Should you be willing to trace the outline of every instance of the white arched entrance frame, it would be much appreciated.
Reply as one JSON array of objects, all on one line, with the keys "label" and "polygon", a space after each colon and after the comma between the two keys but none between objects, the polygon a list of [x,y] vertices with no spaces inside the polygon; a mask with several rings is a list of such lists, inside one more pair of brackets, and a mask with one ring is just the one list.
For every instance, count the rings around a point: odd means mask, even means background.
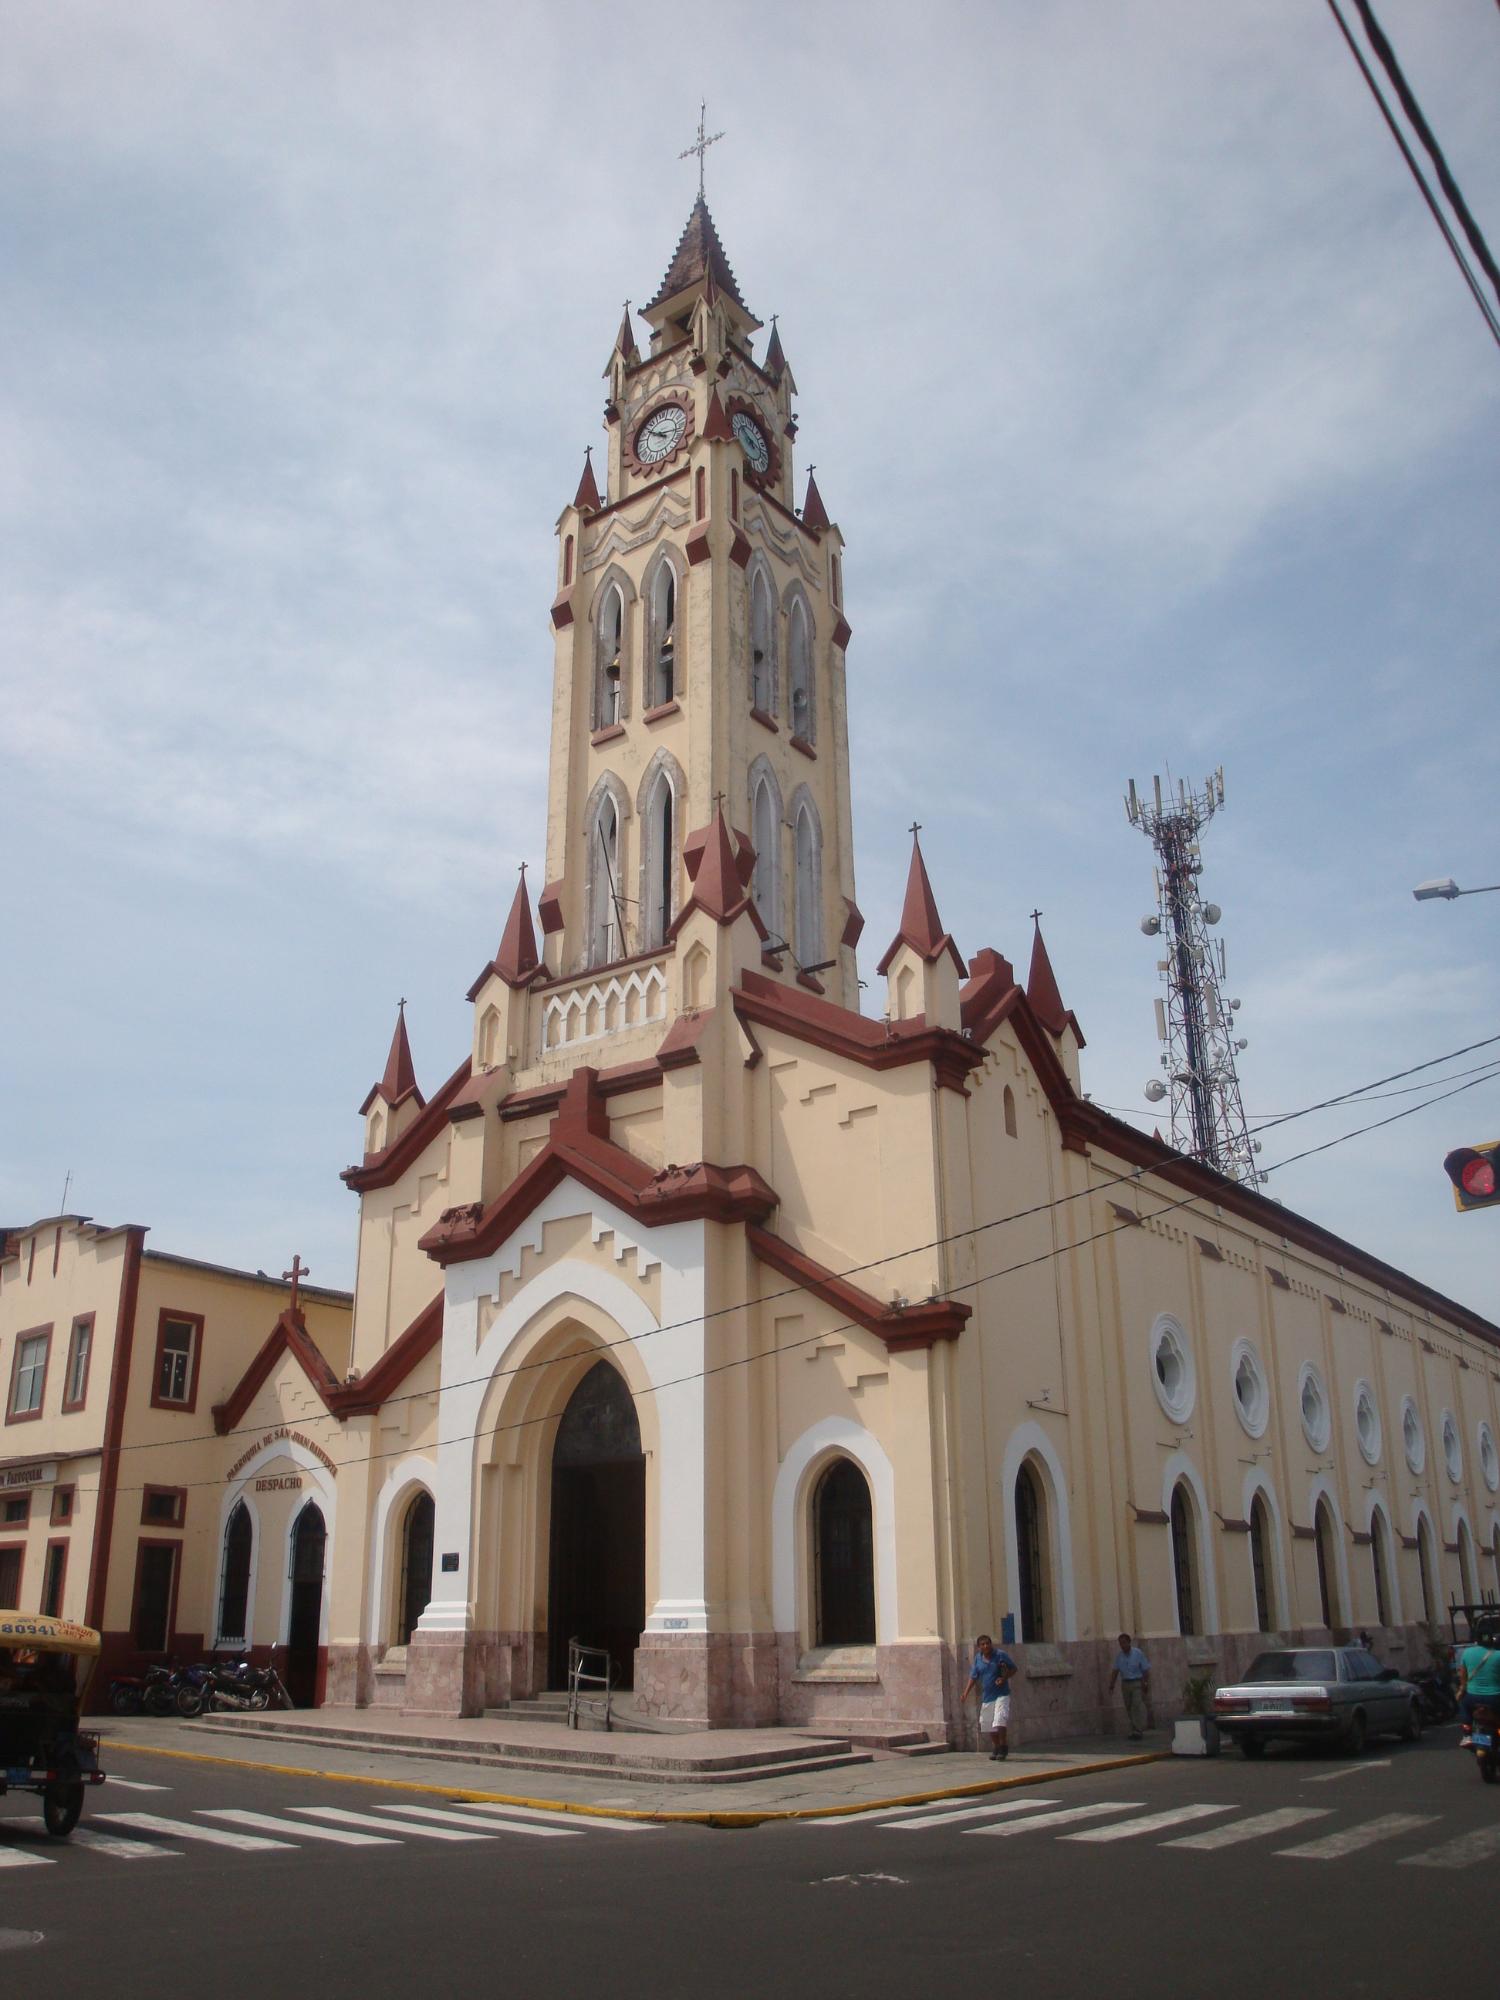
[{"label": "white arched entrance frame", "polygon": [[[468,1630],[471,1615],[473,1532],[479,1469],[491,1441],[479,1434],[485,1397],[497,1372],[508,1366],[532,1322],[560,1299],[580,1298],[613,1322],[632,1349],[654,1395],[658,1437],[658,1596],[643,1629],[706,1632],[704,1396],[705,1223],[694,1221],[645,1228],[625,1212],[569,1180],[550,1192],[495,1254],[447,1268],[446,1281],[435,1497],[435,1546],[458,1558],[457,1569],[443,1572],[444,1599],[434,1598],[419,1623],[421,1630]],[[499,1295],[501,1270],[516,1276],[525,1247],[540,1252],[546,1223],[589,1216],[592,1241],[609,1235],[617,1261],[633,1251],[637,1272],[660,1266],[661,1322],[636,1288],[594,1264],[566,1258],[520,1285],[495,1318],[481,1344],[478,1338],[479,1301]]]},{"label": "white arched entrance frame", "polygon": [[[1015,1503],[1016,1484],[1023,1461],[1028,1457],[1035,1459],[1042,1481],[1047,1508],[1052,1561],[1052,1594],[1059,1627],[1057,1638],[1063,1642],[1077,1637],[1076,1603],[1071,1544],[1071,1529],[1067,1480],[1060,1455],[1039,1423],[1029,1420],[1013,1430],[1006,1447],[1000,1475],[1004,1526],[1007,1592],[1014,1593],[1020,1570]],[[1019,1605],[1013,1605],[1017,1620],[1019,1630]]]},{"label": "white arched entrance frame", "polygon": [[1371,1491],[1367,1499],[1365,1529],[1373,1538],[1375,1520],[1378,1515],[1382,1522],[1385,1541],[1386,1560],[1384,1571],[1391,1625],[1400,1624],[1403,1618],[1399,1555],[1400,1540],[1387,1504],[1378,1492]]},{"label": "white arched entrance frame", "polygon": [[[1321,1500],[1326,1500],[1333,1526],[1333,1550],[1337,1575],[1337,1590],[1338,1602],[1330,1607],[1334,1614],[1334,1624],[1357,1625],[1360,1621],[1355,1608],[1347,1557],[1347,1542],[1344,1522],[1332,1481],[1325,1475],[1319,1474],[1310,1481],[1308,1492],[1308,1521],[1316,1533],[1318,1506]],[[1316,1563],[1316,1542],[1313,1556]]]},{"label": "white arched entrance frame", "polygon": [[789,1448],[779,1468],[772,1495],[772,1592],[774,1628],[779,1632],[795,1632],[803,1642],[808,1624],[802,1610],[808,1599],[807,1544],[808,1506],[815,1477],[834,1457],[845,1456],[857,1464],[869,1483],[872,1499],[877,1643],[888,1643],[899,1637],[896,1552],[894,1470],[884,1448],[870,1432],[841,1416],[825,1418],[802,1434]]},{"label": "white arched entrance frame", "polygon": [[[1252,1506],[1257,1495],[1264,1501],[1271,1527],[1272,1584],[1273,1598],[1271,1609],[1275,1630],[1283,1630],[1293,1622],[1285,1556],[1285,1528],[1275,1490],[1266,1472],[1256,1465],[1247,1472],[1242,1489],[1241,1519],[1250,1524]],[[1247,1560],[1250,1564],[1251,1602],[1254,1603],[1254,1581],[1252,1537],[1247,1535]]]},{"label": "white arched entrance frame", "polygon": [[246,1601],[245,1630],[241,1637],[247,1650],[253,1643],[253,1631],[256,1597],[256,1585],[261,1544],[261,1523],[251,1488],[242,1479],[228,1490],[221,1505],[216,1556],[212,1585],[213,1595],[210,1623],[215,1646],[220,1636],[218,1626],[228,1524],[236,1506],[243,1503],[250,1521],[252,1538]]},{"label": "white arched entrance frame", "polygon": [[[330,1592],[325,1585],[332,1566],[336,1532],[337,1493],[335,1480],[321,1460],[293,1437],[279,1437],[268,1440],[242,1468],[238,1481],[225,1496],[220,1527],[220,1547],[230,1511],[236,1499],[243,1498],[264,1465],[282,1457],[290,1459],[310,1479],[297,1506],[291,1510],[282,1544],[282,1588],[275,1643],[285,1645],[289,1631],[291,1604],[291,1539],[297,1519],[309,1499],[317,1502],[325,1523],[325,1582],[320,1609],[319,1646],[327,1645]],[[251,1575],[252,1606],[261,1541],[258,1523],[252,1514],[252,1525],[255,1529]],[[253,1610],[247,1614],[247,1624],[253,1622]]]},{"label": "white arched entrance frame", "polygon": [[[1197,1524],[1199,1579],[1201,1585],[1203,1637],[1220,1631],[1216,1575],[1209,1532],[1210,1511],[1204,1484],[1196,1466],[1185,1452],[1177,1451],[1169,1456],[1163,1470],[1161,1510],[1170,1517],[1172,1492],[1180,1480],[1186,1483],[1194,1496]],[[1177,1619],[1175,1591],[1173,1597],[1173,1617]],[[1170,1541],[1167,1555],[1170,1567]]]},{"label": "white arched entrance frame", "polygon": [[401,1461],[389,1473],[378,1495],[372,1519],[371,1550],[371,1591],[368,1614],[367,1637],[371,1644],[384,1643],[388,1635],[382,1628],[387,1622],[387,1587],[392,1568],[392,1543],[406,1506],[419,1490],[436,1494],[437,1466],[432,1459],[414,1453]]}]

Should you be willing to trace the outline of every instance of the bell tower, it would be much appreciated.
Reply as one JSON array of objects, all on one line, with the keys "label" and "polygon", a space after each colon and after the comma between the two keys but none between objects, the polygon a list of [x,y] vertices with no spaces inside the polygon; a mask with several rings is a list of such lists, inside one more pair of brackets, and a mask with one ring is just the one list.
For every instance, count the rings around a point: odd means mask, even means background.
[{"label": "bell tower", "polygon": [[570,975],[667,950],[721,815],[734,862],[761,928],[766,969],[856,1008],[855,944],[862,924],[854,900],[846,715],[842,539],[809,472],[800,507],[794,499],[795,382],[774,323],[759,359],[753,350],[762,326],[745,301],[701,191],[659,286],[637,316],[627,304],[606,368],[604,490],[589,456],[575,497],[559,518],[546,882],[539,905],[548,975]]}]

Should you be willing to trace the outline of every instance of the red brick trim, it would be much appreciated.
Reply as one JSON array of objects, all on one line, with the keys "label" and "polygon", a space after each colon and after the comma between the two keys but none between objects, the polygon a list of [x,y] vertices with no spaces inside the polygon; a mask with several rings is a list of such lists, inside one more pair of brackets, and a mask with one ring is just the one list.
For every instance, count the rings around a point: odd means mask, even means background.
[{"label": "red brick trim", "polygon": [[326,1406],[332,1408],[331,1399],[341,1386],[338,1377],[306,1331],[301,1318],[284,1309],[266,1339],[225,1401],[213,1406],[211,1413],[215,1431],[222,1436],[236,1427],[281,1355],[291,1352]]},{"label": "red brick trim", "polygon": [[[71,1325],[62,1388],[64,1392],[60,1410],[68,1412],[82,1409],[86,1402],[93,1357],[96,1314],[91,1311],[75,1316]],[[89,1330],[89,1342],[85,1360],[83,1383],[77,1399],[68,1400],[68,1388],[74,1372],[74,1365],[79,1328],[85,1325]]]},{"label": "red brick trim", "polygon": [[593,731],[590,737],[591,747],[600,747],[625,735],[625,725],[617,722]]},{"label": "red brick trim", "polygon": [[616,511],[655,494],[671,485],[689,479],[690,467],[685,465],[663,478],[641,486],[603,507],[595,514],[591,514],[587,517],[591,523],[605,518]]},{"label": "red brick trim", "polygon": [[666,719],[680,712],[680,703],[674,698],[643,711],[641,721],[649,725]]},{"label": "red brick trim", "polygon": [[817,752],[811,743],[800,735],[793,733],[789,739],[791,747],[810,760],[817,761]]},{"label": "red brick trim", "polygon": [[[566,1088],[565,1081],[537,1086],[510,1093],[496,1107],[499,1118],[505,1122],[556,1112],[563,1100]],[[659,1055],[639,1062],[597,1072],[600,1096],[607,1098],[650,1087],[660,1081],[662,1065]]]},{"label": "red brick trim", "polygon": [[[176,1529],[184,1526],[187,1500],[187,1487],[144,1484],[141,1490],[140,1525]],[[169,1498],[173,1502],[170,1516],[165,1518],[151,1511],[152,1499]]]},{"label": "red brick trim", "polygon": [[[76,1482],[62,1482],[54,1485],[51,1495],[49,1515],[49,1525],[70,1526],[76,1517]],[[66,1514],[59,1512],[59,1498],[65,1495],[69,1497],[69,1508]]]},{"label": "red brick trim", "polygon": [[329,1401],[331,1409],[341,1419],[377,1410],[424,1357],[442,1340],[445,1294],[441,1291],[412,1321],[371,1368],[357,1382],[342,1384]]},{"label": "red brick trim", "polygon": [[762,1227],[750,1222],[746,1230],[747,1242],[756,1257],[865,1329],[879,1336],[890,1352],[903,1352],[957,1339],[971,1315],[971,1307],[949,1300],[933,1300],[901,1308],[881,1305],[877,1299]]},{"label": "red brick trim", "polygon": [[685,552],[690,566],[695,566],[708,559],[711,553],[709,537],[706,530],[690,537],[685,546]]},{"label": "red brick trim", "polygon": [[134,1224],[128,1229],[107,1401],[99,1489],[87,1587],[85,1623],[102,1630],[118,1480],[120,1444],[129,1386],[145,1228]]},{"label": "red brick trim", "polygon": [[852,629],[844,617],[840,616],[831,635],[831,644],[840,650],[846,650],[852,635]]},{"label": "red brick trim", "polygon": [[[54,1323],[49,1322],[20,1330],[15,1337],[10,1378],[6,1396],[5,1425],[18,1424],[39,1420],[44,1415],[46,1390],[49,1373]],[[18,1386],[21,1352],[24,1345],[39,1337],[46,1341],[40,1392],[35,1409],[19,1413],[14,1407]]]},{"label": "red brick trim", "polygon": [[1170,1517],[1166,1511],[1139,1508],[1132,1503],[1136,1524],[1141,1525],[1168,1525]]},{"label": "red brick trim", "polygon": [[770,714],[757,706],[752,706],[750,710],[751,719],[774,733],[779,734],[779,725]]},{"label": "red brick trim", "polygon": [[361,1164],[345,1169],[339,1176],[351,1190],[360,1193],[392,1185],[401,1177],[446,1125],[449,1107],[472,1073],[471,1059],[466,1057],[459,1067],[428,1102],[421,1113],[396,1140]]},{"label": "red brick trim", "polygon": [[752,545],[740,529],[736,526],[729,552],[730,560],[743,570],[747,567],[752,553]]},{"label": "red brick trim", "polygon": [[[195,1413],[201,1364],[205,1321],[204,1315],[164,1306],[159,1312],[150,1384],[150,1407],[184,1414]],[[190,1325],[193,1330],[187,1372],[187,1395],[181,1399],[165,1397],[161,1392],[161,1367],[166,1348],[166,1331],[169,1323]]]},{"label": "red brick trim", "polygon": [[551,623],[556,630],[564,629],[573,623],[574,614],[571,602],[572,589],[571,586],[553,602],[550,612]]},{"label": "red brick trim", "polygon": [[[177,1619],[177,1606],[181,1581],[183,1546],[181,1539],[143,1536],[138,1539],[130,1605],[129,1633],[137,1654],[168,1654],[171,1650]],[[146,1549],[163,1546],[175,1551],[167,1611],[165,1642],[161,1648],[148,1648],[141,1645],[136,1638],[142,1576]]]},{"label": "red brick trim", "polygon": [[[63,1616],[70,1543],[66,1537],[55,1537],[47,1540],[44,1546],[44,1562],[41,1593],[39,1593],[39,1607],[44,1615]],[[53,1550],[62,1550],[62,1562],[59,1576],[56,1609],[49,1614],[45,1605],[41,1600],[45,1596],[50,1558]]]},{"label": "red brick trim", "polygon": [[731,997],[739,1017],[778,1028],[804,1041],[877,1071],[925,1061],[933,1066],[935,1084],[963,1092],[966,1078],[985,1061],[982,1050],[953,1030],[929,1027],[922,1015],[907,1021],[883,1023],[784,985],[748,969]]}]

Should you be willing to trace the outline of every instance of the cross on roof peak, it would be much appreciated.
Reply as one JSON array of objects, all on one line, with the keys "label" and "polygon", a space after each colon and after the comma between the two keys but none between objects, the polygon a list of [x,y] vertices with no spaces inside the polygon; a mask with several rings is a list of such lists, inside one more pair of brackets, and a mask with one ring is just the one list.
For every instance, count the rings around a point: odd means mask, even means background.
[{"label": "cross on roof peak", "polygon": [[284,1280],[290,1280],[291,1286],[290,1310],[294,1316],[300,1313],[299,1297],[300,1280],[310,1274],[310,1268],[301,1263],[300,1253],[294,1253],[293,1265],[290,1270],[282,1274]]},{"label": "cross on roof peak", "polygon": [[698,197],[701,202],[705,198],[704,156],[708,147],[726,135],[722,131],[706,136],[706,99],[700,104],[700,118],[695,142],[678,155],[681,160],[696,154],[699,165],[699,184]]}]

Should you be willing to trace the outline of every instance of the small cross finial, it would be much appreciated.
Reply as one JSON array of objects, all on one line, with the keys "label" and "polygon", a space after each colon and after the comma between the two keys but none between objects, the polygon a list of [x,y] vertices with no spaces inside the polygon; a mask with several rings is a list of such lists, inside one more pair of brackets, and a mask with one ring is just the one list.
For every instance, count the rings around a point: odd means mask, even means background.
[{"label": "small cross finial", "polygon": [[310,1274],[310,1268],[301,1263],[300,1253],[295,1253],[292,1268],[282,1274],[284,1280],[290,1280],[291,1286],[290,1310],[293,1315],[300,1315],[299,1298],[300,1279]]},{"label": "small cross finial", "polygon": [[706,99],[700,104],[700,119],[695,143],[678,154],[681,160],[696,154],[699,165],[699,200],[703,200],[705,191],[704,158],[707,148],[724,136],[723,130],[712,135],[706,135]]},{"label": "small cross finial", "polygon": [[726,794],[722,790],[716,792],[713,796],[713,802],[716,812],[721,811]]},{"label": "small cross finial", "polygon": [[908,830],[912,834],[914,841],[922,829],[921,823],[913,822]]},{"label": "small cross finial", "polygon": [[404,1009],[407,1003],[406,997],[402,996],[398,1001],[398,1012],[404,1016]]},{"label": "small cross finial", "polygon": [[1038,923],[1043,912],[1039,909],[1034,908],[1030,915],[1034,923]]},{"label": "small cross finial", "polygon": [[524,880],[527,870],[527,864],[524,860],[519,866],[519,874]]}]

